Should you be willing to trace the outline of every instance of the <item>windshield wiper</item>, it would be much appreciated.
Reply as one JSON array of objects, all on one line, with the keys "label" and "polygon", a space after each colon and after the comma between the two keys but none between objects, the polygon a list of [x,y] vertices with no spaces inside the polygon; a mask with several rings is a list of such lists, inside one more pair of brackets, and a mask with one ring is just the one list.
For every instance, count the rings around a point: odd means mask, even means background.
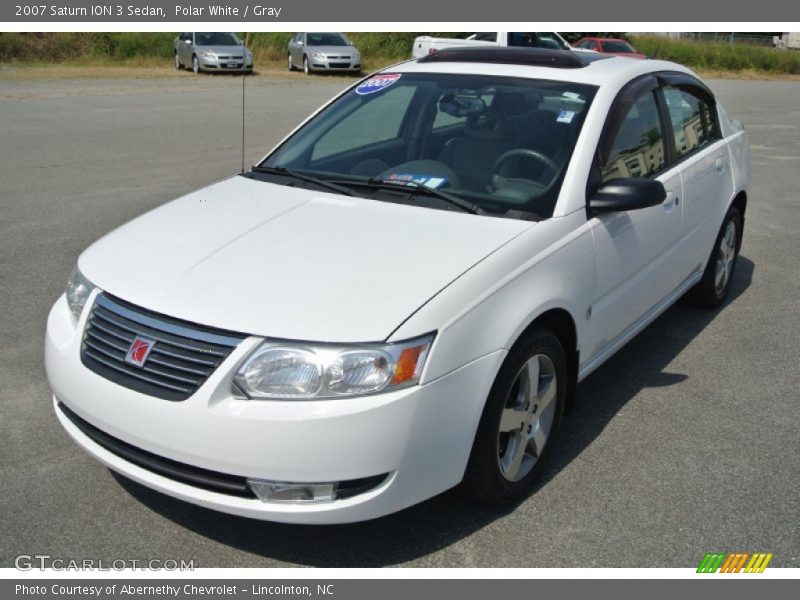
[{"label": "windshield wiper", "polygon": [[256,172],[274,174],[287,176],[298,180],[308,182],[338,193],[349,196],[358,196],[353,190],[338,184],[301,173],[295,171],[281,166],[275,167],[253,166],[252,171]]},{"label": "windshield wiper", "polygon": [[477,215],[487,215],[485,211],[476,205],[459,197],[444,191],[438,189],[425,186],[414,182],[409,182],[395,183],[377,178],[372,178],[366,181],[360,180],[339,180],[342,184],[349,185],[362,186],[385,189],[394,189],[402,192],[404,188],[409,188],[412,192],[422,192],[428,195],[436,197],[445,201],[467,212]]}]

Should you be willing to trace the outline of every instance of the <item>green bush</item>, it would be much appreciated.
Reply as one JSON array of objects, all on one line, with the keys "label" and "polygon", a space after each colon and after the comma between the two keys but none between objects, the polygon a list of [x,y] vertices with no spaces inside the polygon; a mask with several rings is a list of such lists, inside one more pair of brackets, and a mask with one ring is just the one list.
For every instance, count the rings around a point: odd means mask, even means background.
[{"label": "green bush", "polygon": [[[56,63],[68,61],[96,59],[114,61],[142,58],[168,60],[171,55],[175,33],[141,33],[129,32],[107,33],[18,33],[0,33],[0,62],[39,62]],[[735,71],[750,69],[777,74],[800,74],[800,52],[783,51],[768,47],[737,43],[732,46],[724,41],[708,41],[616,33],[576,33],[564,34],[571,42],[587,35],[606,37],[621,37],[629,39],[640,52],[680,63],[696,69]],[[362,53],[369,69],[410,57],[413,39],[422,33],[412,32],[362,32],[347,34]],[[254,53],[257,64],[284,61],[287,43],[294,33],[258,32],[241,34]],[[434,32],[429,35],[440,37],[458,37],[464,34],[448,32]]]},{"label": "green bush", "polygon": [[683,40],[657,36],[631,36],[631,41],[639,52],[650,55],[655,54],[656,58],[671,60],[695,69],[701,69],[725,71],[755,70],[778,74],[800,74],[800,53],[787,50],[778,50],[772,47],[752,45],[739,43],[732,45],[726,42]]}]

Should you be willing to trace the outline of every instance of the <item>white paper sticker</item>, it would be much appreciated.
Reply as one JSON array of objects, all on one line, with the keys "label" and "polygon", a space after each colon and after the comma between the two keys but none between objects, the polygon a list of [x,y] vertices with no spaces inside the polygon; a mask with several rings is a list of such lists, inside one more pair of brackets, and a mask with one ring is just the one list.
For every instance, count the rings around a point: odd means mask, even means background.
[{"label": "white paper sticker", "polygon": [[557,117],[557,122],[562,123],[571,123],[575,115],[575,111],[561,110]]}]

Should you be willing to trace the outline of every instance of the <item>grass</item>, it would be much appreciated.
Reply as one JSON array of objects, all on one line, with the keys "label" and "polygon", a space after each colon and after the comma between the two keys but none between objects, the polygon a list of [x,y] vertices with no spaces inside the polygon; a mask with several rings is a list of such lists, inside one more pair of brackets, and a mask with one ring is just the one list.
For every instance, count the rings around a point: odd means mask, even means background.
[{"label": "grass", "polygon": [[730,45],[724,42],[680,40],[656,36],[631,36],[630,40],[639,52],[649,55],[655,53],[657,58],[675,61],[694,69],[706,72],[735,73],[757,72],[776,75],[800,75],[800,52],[789,50],[780,50],[768,47],[744,44]]},{"label": "grass", "polygon": [[[119,74],[119,68],[152,69],[157,72],[170,66],[174,33],[95,32],[53,33],[6,33],[0,33],[0,78],[16,77],[13,67],[36,67],[41,75],[49,67],[56,65],[100,73],[105,72]],[[732,46],[722,42],[682,40],[663,37],[632,35],[628,37],[639,51],[684,64],[705,74],[712,73],[716,76],[754,78],[800,75],[800,52],[740,44]],[[347,34],[364,56],[364,71],[371,71],[409,57],[413,40],[420,33],[402,32],[385,33],[367,32]],[[242,34],[249,48],[253,51],[257,68],[262,74],[274,74],[285,71],[285,51],[292,33],[258,32]],[[454,33],[431,33],[435,36],[454,36]],[[583,34],[570,34],[570,39]]]}]

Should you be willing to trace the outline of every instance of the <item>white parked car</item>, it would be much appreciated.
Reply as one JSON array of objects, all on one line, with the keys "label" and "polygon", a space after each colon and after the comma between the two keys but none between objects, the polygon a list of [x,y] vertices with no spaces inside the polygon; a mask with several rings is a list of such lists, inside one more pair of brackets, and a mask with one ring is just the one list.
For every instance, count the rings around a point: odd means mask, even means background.
[{"label": "white parked car", "polygon": [[365,520],[400,510],[457,485],[482,502],[507,505],[525,497],[553,446],[553,439],[578,383],[686,292],[704,307],[720,305],[728,293],[742,236],[747,197],[749,154],[745,133],[691,70],[669,62],[556,51],[505,48],[448,50],[389,68],[350,87],[305,121],[250,172],[215,183],[143,215],[99,240],[80,255],[64,295],[52,307],[46,333],[46,367],[58,420],[77,443],[106,466],[149,487],[202,506],[254,518],[297,523],[329,523]]},{"label": "white parked car", "polygon": [[440,38],[428,36],[417,36],[412,45],[412,58],[421,58],[429,54],[448,48],[475,46],[504,46],[570,50],[574,50],[568,42],[556,32],[478,32],[470,35],[465,38]]}]

